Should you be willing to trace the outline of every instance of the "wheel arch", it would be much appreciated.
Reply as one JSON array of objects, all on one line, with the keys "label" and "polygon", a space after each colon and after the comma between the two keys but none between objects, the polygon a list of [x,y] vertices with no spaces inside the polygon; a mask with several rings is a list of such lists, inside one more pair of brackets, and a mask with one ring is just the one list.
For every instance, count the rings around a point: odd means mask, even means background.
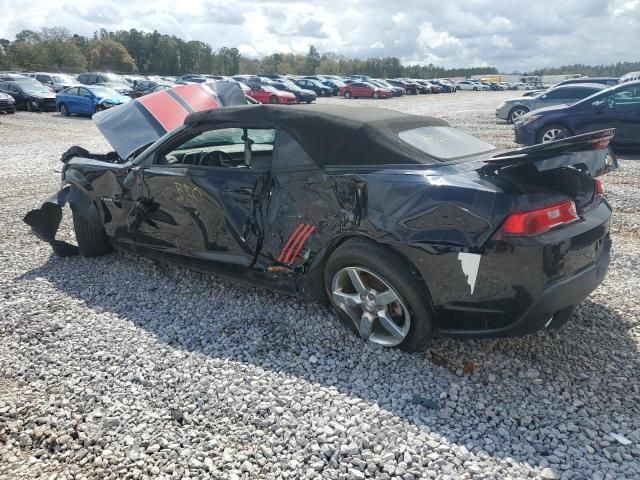
[{"label": "wheel arch", "polygon": [[307,282],[310,292],[315,292],[313,296],[324,303],[329,303],[329,301],[324,283],[324,275],[327,262],[333,253],[340,247],[349,241],[358,240],[382,247],[394,254],[409,268],[412,275],[420,284],[427,297],[430,309],[433,313],[433,304],[430,291],[426,281],[413,261],[404,253],[389,243],[379,241],[373,237],[361,232],[340,235],[333,238],[317,253],[312,262],[307,273]]},{"label": "wheel arch", "polygon": [[97,206],[97,202],[91,195],[85,186],[82,182],[66,179],[64,188],[68,188],[69,191],[66,197],[66,203],[78,214],[95,226],[104,227],[102,216]]},{"label": "wheel arch", "polygon": [[526,110],[527,113],[533,111],[528,106],[521,104],[517,104],[510,108],[508,115],[509,120],[510,119],[512,114],[515,110],[520,109]]}]

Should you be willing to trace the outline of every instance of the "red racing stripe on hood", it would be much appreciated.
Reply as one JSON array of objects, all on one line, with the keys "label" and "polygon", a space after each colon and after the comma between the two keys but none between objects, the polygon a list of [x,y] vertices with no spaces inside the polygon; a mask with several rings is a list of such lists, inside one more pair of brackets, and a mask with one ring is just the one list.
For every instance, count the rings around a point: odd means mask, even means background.
[{"label": "red racing stripe on hood", "polygon": [[137,100],[162,126],[168,132],[178,127],[183,124],[185,118],[189,113],[183,106],[166,92],[162,91],[156,93],[144,96]]},{"label": "red racing stripe on hood", "polygon": [[177,86],[171,89],[191,107],[194,112],[202,111],[220,107],[220,103],[215,98],[213,91],[204,85],[198,84],[190,84],[192,85]]}]

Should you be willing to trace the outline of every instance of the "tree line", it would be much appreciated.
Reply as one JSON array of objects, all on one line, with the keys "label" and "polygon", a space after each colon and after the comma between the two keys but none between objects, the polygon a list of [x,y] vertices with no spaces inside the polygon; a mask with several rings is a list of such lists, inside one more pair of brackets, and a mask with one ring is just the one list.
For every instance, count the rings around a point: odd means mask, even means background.
[{"label": "tree line", "polygon": [[579,64],[568,65],[557,67],[546,68],[533,71],[531,75],[551,75],[574,74],[579,74],[592,77],[601,76],[610,76],[619,77],[629,72],[640,71],[640,62],[620,62],[607,65],[597,65],[593,66],[589,65]]},{"label": "tree line", "polygon": [[403,65],[397,57],[359,59],[346,57],[332,53],[322,54],[312,45],[307,54],[277,53],[259,59],[243,57],[237,48],[223,47],[215,51],[209,44],[198,41],[187,41],[155,31],[147,32],[134,29],[111,32],[101,28],[90,37],[74,34],[65,28],[53,27],[38,31],[24,30],[18,33],[14,40],[0,39],[0,70],[36,70],[77,73],[89,70],[104,70],[121,73],[150,73],[162,75],[178,75],[189,73],[228,75],[266,73],[276,73],[306,75],[315,74],[335,74],[339,75],[362,74],[378,77],[399,77],[426,78],[498,73],[494,67],[480,67],[449,69],[433,65]]},{"label": "tree line", "polygon": [[[198,41],[188,41],[154,31],[147,32],[134,29],[114,31],[99,30],[90,37],[73,34],[64,27],[43,28],[39,31],[23,30],[16,35],[14,40],[0,39],[0,70],[38,70],[77,73],[89,70],[104,70],[121,73],[150,73],[162,75],[177,75],[193,73],[225,75],[271,73],[306,75],[317,74],[332,74],[343,75],[360,74],[386,78],[408,77],[414,78],[466,77],[499,73],[495,67],[445,68],[434,65],[403,65],[398,57],[370,58],[366,59],[350,58],[333,53],[321,53],[312,45],[307,54],[276,53],[257,59],[242,56],[237,48],[224,47],[214,50],[209,44]],[[530,75],[579,74],[591,76],[619,76],[630,71],[640,71],[640,62],[620,62],[615,64],[594,66],[579,64],[533,70]]]}]

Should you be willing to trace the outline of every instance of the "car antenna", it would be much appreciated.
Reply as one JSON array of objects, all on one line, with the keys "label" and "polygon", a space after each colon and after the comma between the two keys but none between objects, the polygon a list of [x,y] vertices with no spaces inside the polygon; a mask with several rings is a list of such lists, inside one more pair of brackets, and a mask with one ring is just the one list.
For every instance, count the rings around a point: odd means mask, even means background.
[{"label": "car antenna", "polygon": [[244,159],[245,165],[249,168],[251,168],[252,158],[252,153],[251,146],[254,142],[248,136],[248,130],[245,128],[243,128],[243,134],[242,139],[244,142]]}]

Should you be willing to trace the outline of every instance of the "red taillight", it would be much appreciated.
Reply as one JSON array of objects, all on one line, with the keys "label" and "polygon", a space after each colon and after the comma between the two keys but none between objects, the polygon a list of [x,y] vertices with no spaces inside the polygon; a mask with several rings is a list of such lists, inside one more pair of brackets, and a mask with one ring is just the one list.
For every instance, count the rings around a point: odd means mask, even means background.
[{"label": "red taillight", "polygon": [[510,214],[504,222],[499,232],[503,234],[522,236],[529,236],[543,233],[555,227],[573,222],[579,218],[577,214],[575,205],[573,201],[568,200],[561,203],[538,209]]},{"label": "red taillight", "polygon": [[601,196],[604,194],[604,188],[600,180],[598,179],[594,179],[596,195]]}]

